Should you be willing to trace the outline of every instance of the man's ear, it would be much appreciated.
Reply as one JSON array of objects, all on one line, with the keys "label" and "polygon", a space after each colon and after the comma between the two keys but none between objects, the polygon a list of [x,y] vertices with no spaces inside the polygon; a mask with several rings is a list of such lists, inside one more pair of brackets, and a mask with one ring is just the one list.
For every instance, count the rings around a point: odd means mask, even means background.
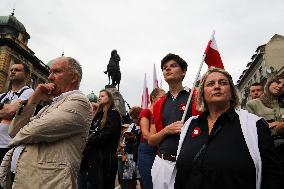
[{"label": "man's ear", "polygon": [[31,79],[31,73],[24,73],[25,75],[25,79],[24,79],[26,83],[29,83]]},{"label": "man's ear", "polygon": [[79,78],[78,74],[74,73],[72,77],[71,83],[78,83]]},{"label": "man's ear", "polygon": [[187,70],[186,68],[184,71],[183,69],[183,76],[185,77]]}]

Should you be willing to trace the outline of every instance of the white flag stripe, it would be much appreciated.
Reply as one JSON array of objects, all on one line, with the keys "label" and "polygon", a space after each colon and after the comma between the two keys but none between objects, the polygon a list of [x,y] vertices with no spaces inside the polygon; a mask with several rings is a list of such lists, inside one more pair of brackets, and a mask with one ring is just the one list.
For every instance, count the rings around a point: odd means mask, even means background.
[{"label": "white flag stripe", "polygon": [[160,87],[158,86],[158,82],[156,70],[155,64],[154,63],[153,74],[153,89]]},{"label": "white flag stripe", "polygon": [[214,35],[212,39],[211,38],[212,41],[210,45],[210,47],[217,51],[218,51],[218,49],[216,41]]},{"label": "white flag stripe", "polygon": [[149,100],[148,90],[147,83],[146,74],[145,72],[144,81],[143,92],[142,96],[142,100],[141,107],[144,109],[148,108]]}]

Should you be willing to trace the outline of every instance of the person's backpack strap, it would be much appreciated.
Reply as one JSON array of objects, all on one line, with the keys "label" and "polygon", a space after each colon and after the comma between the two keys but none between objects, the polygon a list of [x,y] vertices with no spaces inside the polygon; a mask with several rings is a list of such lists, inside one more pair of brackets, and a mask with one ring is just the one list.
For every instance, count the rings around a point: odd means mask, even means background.
[{"label": "person's backpack strap", "polygon": [[8,93],[7,91],[6,93],[2,94],[0,98],[0,102],[5,98]]},{"label": "person's backpack strap", "polygon": [[134,123],[132,128],[130,132],[135,133],[136,128],[136,124]]},{"label": "person's backpack strap", "polygon": [[23,88],[20,92],[16,92],[13,94],[17,95],[18,99],[20,97],[25,90],[29,89],[29,87],[27,87]]}]

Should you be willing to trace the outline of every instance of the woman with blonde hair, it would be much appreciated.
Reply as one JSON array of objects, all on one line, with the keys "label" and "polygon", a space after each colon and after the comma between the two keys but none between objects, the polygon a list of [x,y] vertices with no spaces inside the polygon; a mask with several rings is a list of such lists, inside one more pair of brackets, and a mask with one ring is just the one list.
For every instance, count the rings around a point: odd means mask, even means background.
[{"label": "woman with blonde hair", "polygon": [[198,108],[202,113],[200,116],[192,117],[186,122],[181,131],[176,166],[175,189],[207,189],[211,188],[228,189],[261,189],[270,188],[268,189],[282,188],[281,172],[279,168],[279,163],[267,123],[263,119],[238,108],[239,104],[239,99],[231,77],[229,73],[222,69],[216,68],[210,68],[204,75],[201,81],[198,94]]},{"label": "woman with blonde hair", "polygon": [[94,118],[92,122],[89,135],[84,153],[83,160],[81,166],[81,171],[86,171],[88,176],[87,177],[87,189],[111,189],[115,188],[115,180],[117,169],[117,160],[116,153],[120,136],[121,126],[121,119],[120,115],[117,110],[114,109],[114,103],[112,95],[108,90],[103,89],[100,92],[98,101],[99,105],[94,115]]}]

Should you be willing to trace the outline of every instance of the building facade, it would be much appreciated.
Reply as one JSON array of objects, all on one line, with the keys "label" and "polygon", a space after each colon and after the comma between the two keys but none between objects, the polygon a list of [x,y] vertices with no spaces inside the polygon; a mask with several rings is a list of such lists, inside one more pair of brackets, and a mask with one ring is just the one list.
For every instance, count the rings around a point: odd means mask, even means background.
[{"label": "building facade", "polygon": [[277,74],[278,75],[284,73],[284,36],[279,35],[275,34],[268,43],[260,46],[256,49],[255,54],[251,57],[251,61],[247,64],[246,68],[242,73],[237,82],[237,87],[240,93],[241,103],[242,108],[245,108],[246,103],[249,99],[249,88],[252,84],[256,82],[260,83],[264,86],[269,76]]},{"label": "building facade", "polygon": [[30,78],[27,84],[34,88],[38,85],[37,84],[46,82],[48,77],[49,71],[49,67],[44,64],[41,60],[36,57],[34,52],[27,46],[30,36],[27,32],[23,24],[17,20],[13,13],[8,16],[0,16],[0,93],[7,91],[10,87],[9,79],[10,69],[13,63],[17,62],[21,62],[25,64],[29,65],[31,72]]}]

